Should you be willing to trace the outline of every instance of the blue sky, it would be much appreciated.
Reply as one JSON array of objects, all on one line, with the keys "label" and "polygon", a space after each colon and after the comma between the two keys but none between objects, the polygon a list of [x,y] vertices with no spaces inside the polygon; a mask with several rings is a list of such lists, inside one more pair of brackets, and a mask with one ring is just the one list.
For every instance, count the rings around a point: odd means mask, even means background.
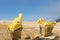
[{"label": "blue sky", "polygon": [[18,14],[21,13],[23,14],[23,20],[25,21],[29,21],[36,20],[41,17],[44,17],[46,19],[52,20],[51,19],[53,20],[59,18],[60,18],[60,0],[0,0],[0,20],[12,20],[16,17],[17,17]]}]

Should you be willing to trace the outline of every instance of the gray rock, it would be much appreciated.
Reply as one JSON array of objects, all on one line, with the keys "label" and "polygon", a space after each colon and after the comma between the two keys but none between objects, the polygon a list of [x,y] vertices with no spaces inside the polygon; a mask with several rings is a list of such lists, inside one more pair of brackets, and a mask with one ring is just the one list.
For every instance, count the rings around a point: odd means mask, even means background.
[{"label": "gray rock", "polygon": [[59,37],[55,34],[50,35],[52,36],[46,36],[48,37],[43,36],[40,36],[40,40],[59,40],[57,38]]}]

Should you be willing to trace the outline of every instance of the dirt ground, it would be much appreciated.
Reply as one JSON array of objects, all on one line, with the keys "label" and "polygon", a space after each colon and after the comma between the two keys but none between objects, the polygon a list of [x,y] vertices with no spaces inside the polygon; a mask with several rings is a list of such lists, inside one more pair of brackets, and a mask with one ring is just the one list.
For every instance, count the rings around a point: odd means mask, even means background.
[{"label": "dirt ground", "polygon": [[[36,38],[36,37],[40,37],[40,33],[39,33],[39,26],[35,22],[23,22],[23,29],[21,31],[17,31],[18,32],[12,33],[8,29],[6,24],[0,24],[0,40],[12,40],[12,37],[13,37],[12,34],[14,34],[14,39],[13,40],[17,40],[18,39],[18,40],[30,39],[30,40]],[[60,23],[57,23],[56,27],[53,29],[53,33],[54,33],[60,37],[60,27],[59,26],[60,26]],[[60,40],[60,38],[58,38]],[[20,39],[21,36],[21,39]],[[16,39],[16,38],[18,38]],[[58,26],[58,27],[57,26]],[[57,27],[57,28],[56,27]],[[59,27],[59,28],[58,27]]]}]

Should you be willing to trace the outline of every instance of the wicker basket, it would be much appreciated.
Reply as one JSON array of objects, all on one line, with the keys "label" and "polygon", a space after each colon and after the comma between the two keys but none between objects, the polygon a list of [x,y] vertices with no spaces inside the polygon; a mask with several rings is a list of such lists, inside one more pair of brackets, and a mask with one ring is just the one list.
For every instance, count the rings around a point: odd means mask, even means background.
[{"label": "wicker basket", "polygon": [[49,25],[47,26],[42,27],[42,36],[49,36],[53,33],[52,32],[53,27]]}]

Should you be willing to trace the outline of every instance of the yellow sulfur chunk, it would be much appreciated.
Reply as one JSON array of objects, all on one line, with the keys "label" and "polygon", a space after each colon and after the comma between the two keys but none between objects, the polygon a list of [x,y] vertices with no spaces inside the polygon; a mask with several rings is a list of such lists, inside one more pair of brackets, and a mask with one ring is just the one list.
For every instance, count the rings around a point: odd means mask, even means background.
[{"label": "yellow sulfur chunk", "polygon": [[56,22],[50,22],[52,26],[55,26],[56,24]]},{"label": "yellow sulfur chunk", "polygon": [[56,22],[46,22],[42,25],[45,26],[50,27],[54,27],[56,24]]},{"label": "yellow sulfur chunk", "polygon": [[8,24],[8,26],[9,30],[13,32],[18,29],[22,27],[22,14],[19,14],[19,16],[13,20],[11,24]]},{"label": "yellow sulfur chunk", "polygon": [[40,18],[37,22],[39,25],[44,23],[45,22],[44,18]]}]

